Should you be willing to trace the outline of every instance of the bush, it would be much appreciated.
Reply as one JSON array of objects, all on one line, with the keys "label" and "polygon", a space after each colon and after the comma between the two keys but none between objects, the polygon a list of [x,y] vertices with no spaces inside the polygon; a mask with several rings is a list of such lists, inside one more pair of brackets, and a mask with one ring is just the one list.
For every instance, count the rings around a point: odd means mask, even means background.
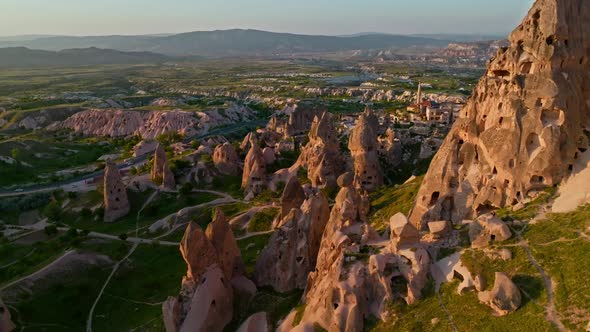
[{"label": "bush", "polygon": [[57,234],[58,234],[58,230],[56,225],[47,225],[44,229],[45,234],[49,236],[53,236]]},{"label": "bush", "polygon": [[126,241],[128,239],[128,235],[125,233],[123,233],[119,235],[119,239],[123,241]]},{"label": "bush", "polygon": [[248,224],[248,232],[260,232],[271,231],[272,223],[279,211],[275,208],[269,208],[271,209],[266,209],[259,212],[255,214]]}]

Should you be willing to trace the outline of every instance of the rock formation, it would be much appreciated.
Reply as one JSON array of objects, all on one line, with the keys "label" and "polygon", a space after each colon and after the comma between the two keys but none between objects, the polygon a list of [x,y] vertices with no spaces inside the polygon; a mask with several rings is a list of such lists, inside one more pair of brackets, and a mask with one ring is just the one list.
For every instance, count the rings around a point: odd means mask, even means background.
[{"label": "rock formation", "polygon": [[515,311],[520,307],[522,299],[520,291],[518,288],[506,274],[497,272],[495,274],[495,282],[492,290],[481,292],[478,295],[479,300],[492,308],[492,309],[497,316],[503,316]]},{"label": "rock formation", "polygon": [[381,158],[390,166],[398,166],[402,162],[403,154],[401,140],[397,139],[395,131],[389,127],[384,136],[378,138],[378,153]]},{"label": "rock formation", "polygon": [[512,234],[508,226],[501,220],[494,215],[488,214],[480,217],[469,225],[469,236],[472,248],[479,248],[486,247],[493,242],[499,242],[507,240],[512,236]]},{"label": "rock formation", "polygon": [[232,318],[234,302],[238,293],[240,297],[253,298],[256,288],[251,281],[244,277],[244,267],[236,241],[227,221],[218,208],[215,212],[214,221],[210,224],[205,233],[196,223],[190,222],[186,230],[180,245],[180,250],[188,268],[187,275],[183,278],[180,295],[176,297],[169,297],[162,305],[164,321],[167,332],[186,331],[196,331],[209,332],[222,331]]},{"label": "rock formation", "polygon": [[280,228],[273,233],[268,244],[260,255],[256,265],[255,274],[255,280],[258,286],[272,286],[277,292],[286,292],[295,289],[304,289],[308,278],[308,274],[315,269],[321,238],[330,213],[329,204],[323,193],[318,192],[305,201],[300,207],[294,208],[282,219]]},{"label": "rock formation", "polygon": [[9,309],[5,306],[1,299],[0,300],[0,331],[3,332],[9,332],[14,331],[15,327],[11,320],[11,317]]},{"label": "rock formation", "polygon": [[150,111],[144,112],[127,110],[95,109],[78,112],[61,122],[51,125],[47,129],[70,129],[79,134],[90,136],[100,136],[121,137],[138,135],[145,139],[156,139],[159,135],[175,132],[188,137],[207,132],[210,128],[232,124],[255,118],[255,112],[249,108],[233,104],[222,112],[215,110],[204,112],[188,112],[179,110],[161,111]]},{"label": "rock formation", "polygon": [[336,179],[341,175],[345,168],[344,162],[340,152],[340,147],[337,134],[332,117],[327,111],[319,116],[315,117],[309,133],[309,142],[302,148],[300,156],[296,164],[308,170],[308,177],[314,187],[322,187],[327,186],[332,187],[336,187]]},{"label": "rock formation", "polygon": [[104,201],[104,221],[109,223],[117,220],[127,215],[130,210],[130,206],[126,189],[126,187],[123,182],[117,165],[111,161],[108,161],[105,166],[104,179],[104,187],[103,191]]},{"label": "rock formation", "polygon": [[338,182],[341,187],[322,238],[315,271],[310,274],[304,297],[306,304],[299,330],[313,329],[314,323],[329,331],[363,331],[364,319],[372,315],[382,319],[384,314],[386,302],[393,299],[390,282],[395,273],[396,258],[389,252],[363,256],[360,248],[367,248],[368,244],[361,241],[364,226],[368,226],[366,222],[366,215],[368,211],[368,201],[360,195],[353,186],[353,174],[347,173],[338,178]]},{"label": "rock formation", "polygon": [[240,327],[236,332],[266,332],[270,331],[267,320],[267,314],[264,312],[259,312],[249,317]]},{"label": "rock formation", "polygon": [[227,280],[232,280],[233,276],[242,275],[244,274],[245,270],[244,264],[242,260],[240,251],[233,233],[228,222],[223,213],[218,207],[214,211],[214,217],[212,222],[208,226],[205,233],[208,239],[209,239],[216,251],[220,266],[222,269]]},{"label": "rock formation", "polygon": [[390,218],[390,230],[391,234],[390,237],[392,244],[393,251],[396,252],[401,249],[406,248],[406,249],[416,245],[420,240],[420,236],[418,231],[408,220],[406,216],[402,213],[398,213]]},{"label": "rock formation", "polygon": [[280,203],[281,203],[280,213],[278,217],[279,220],[283,219],[293,208],[298,208],[302,205],[306,198],[305,193],[299,181],[296,176],[291,176],[287,182],[284,189],[281,199]]},{"label": "rock formation", "polygon": [[217,169],[221,174],[228,175],[238,175],[240,171],[240,164],[241,162],[236,151],[233,146],[229,143],[225,143],[216,147],[213,154],[213,161]]},{"label": "rock formation", "polygon": [[308,132],[313,121],[316,116],[320,116],[328,110],[324,107],[314,107],[310,105],[300,104],[290,113],[288,121],[285,126],[284,134],[285,138],[299,135],[303,135]]},{"label": "rock formation", "polygon": [[574,161],[588,146],[588,139],[584,131],[590,124],[588,95],[590,83],[590,24],[590,2],[583,0],[560,1],[554,0],[537,0],[520,26],[510,35],[510,46],[499,50],[462,112],[463,116],[457,120],[433,161],[421,187],[410,221],[422,229],[427,221],[448,220],[458,222],[494,208],[515,204],[525,199],[529,193],[557,184],[570,174]]},{"label": "rock formation", "polygon": [[251,139],[250,144],[250,149],[245,159],[242,180],[242,187],[245,192],[245,196],[251,198],[260,193],[266,188],[267,184],[266,163],[264,159],[263,153],[259,146],[256,143],[254,139]]},{"label": "rock formation", "polygon": [[165,151],[162,145],[159,143],[154,153],[153,164],[151,171],[151,179],[156,183],[161,183],[162,187],[172,190],[176,187],[174,176],[169,167],[168,162]]},{"label": "rock formation", "polygon": [[383,175],[379,161],[377,135],[378,124],[374,115],[371,111],[367,111],[359,117],[351,133],[348,146],[354,160],[355,187],[369,191],[373,191],[383,184]]},{"label": "rock formation", "polygon": [[270,165],[272,164],[276,161],[276,157],[274,152],[273,149],[269,148],[270,147],[265,147],[262,152],[264,160],[266,165]]}]

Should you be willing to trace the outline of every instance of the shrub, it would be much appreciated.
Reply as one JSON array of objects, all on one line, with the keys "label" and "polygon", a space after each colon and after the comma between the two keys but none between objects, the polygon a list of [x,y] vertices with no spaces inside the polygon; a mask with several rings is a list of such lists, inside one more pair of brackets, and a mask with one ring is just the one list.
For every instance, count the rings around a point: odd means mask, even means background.
[{"label": "shrub", "polygon": [[57,234],[58,232],[57,226],[55,225],[47,225],[44,229],[45,234],[49,236],[53,236]]},{"label": "shrub", "polygon": [[128,239],[128,235],[125,233],[123,233],[119,235],[119,239],[123,241],[126,241]]}]

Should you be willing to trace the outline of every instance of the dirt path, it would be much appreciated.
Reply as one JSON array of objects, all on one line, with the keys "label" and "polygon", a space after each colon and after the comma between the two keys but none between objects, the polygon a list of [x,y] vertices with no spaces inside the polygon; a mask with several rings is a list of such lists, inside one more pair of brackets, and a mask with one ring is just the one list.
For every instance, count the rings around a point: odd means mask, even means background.
[{"label": "dirt path", "polygon": [[457,332],[458,331],[453,321],[451,313],[449,312],[444,303],[440,294],[440,292],[437,292],[437,296],[439,301],[439,303],[442,309],[446,314],[450,325],[453,331],[453,332]]},{"label": "dirt path", "polygon": [[270,231],[256,232],[250,233],[241,237],[236,238],[236,241],[247,239],[252,237],[260,235],[269,234],[274,232],[274,230],[268,230]]},{"label": "dirt path", "polygon": [[92,306],[89,313],[86,326],[86,332],[92,332],[92,322],[94,311],[110,281],[113,277],[122,263],[128,259],[134,252],[138,248],[139,243],[135,243],[131,248],[125,257],[115,264],[111,273],[103,285]]},{"label": "dirt path", "polygon": [[547,303],[545,307],[546,319],[550,322],[561,332],[569,331],[567,329],[560,320],[558,312],[555,306],[554,293],[554,286],[553,282],[551,278],[536,260],[533,255],[531,250],[527,242],[522,238],[521,231],[519,232],[515,232],[519,241],[519,245],[524,249],[528,257],[529,261],[542,277],[543,281],[547,294]]}]

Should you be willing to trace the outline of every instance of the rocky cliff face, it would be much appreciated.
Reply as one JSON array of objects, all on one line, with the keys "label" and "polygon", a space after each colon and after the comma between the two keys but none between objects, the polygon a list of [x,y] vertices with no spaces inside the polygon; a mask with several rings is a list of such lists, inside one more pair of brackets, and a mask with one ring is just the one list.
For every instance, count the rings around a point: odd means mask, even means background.
[{"label": "rocky cliff face", "polygon": [[1,299],[0,300],[0,331],[5,332],[9,332],[14,331],[15,327],[11,320],[11,317],[9,309],[5,306]]},{"label": "rocky cliff face", "polygon": [[105,168],[104,179],[104,222],[113,222],[123,217],[129,213],[130,207],[126,187],[121,178],[117,165],[111,161],[108,161]]},{"label": "rocky cliff face", "polygon": [[426,221],[451,220],[457,222],[493,208],[514,204],[526,198],[529,193],[557,184],[570,175],[574,161],[588,148],[589,142],[585,131],[589,126],[590,116],[590,47],[590,2],[583,0],[560,1],[556,0],[538,0],[520,25],[510,36],[510,46],[501,49],[489,64],[486,72],[463,111],[464,116],[456,122],[432,163],[421,188],[410,220],[422,229]]},{"label": "rocky cliff face", "polygon": [[328,186],[332,187],[336,187],[336,179],[343,173],[345,168],[344,161],[340,153],[340,148],[337,134],[332,117],[327,111],[319,116],[315,117],[309,133],[309,141],[307,145],[303,147],[299,158],[296,164],[308,170],[308,176],[313,186],[318,187]]},{"label": "rocky cliff face", "polygon": [[299,208],[306,198],[305,193],[301,185],[296,176],[291,176],[286,184],[281,197],[281,204],[280,213],[278,217],[279,221],[283,219],[290,213],[293,208]]},{"label": "rocky cliff face", "polygon": [[359,117],[351,133],[348,145],[354,161],[354,166],[355,184],[357,188],[361,188],[365,190],[371,191],[376,189],[383,184],[383,173],[379,162],[377,133],[379,126],[378,120],[372,112],[368,110]]},{"label": "rocky cliff face", "polygon": [[151,171],[151,179],[156,183],[161,183],[162,187],[172,190],[176,187],[174,176],[169,167],[168,162],[165,151],[161,144],[158,144],[155,151],[153,161],[153,165]]},{"label": "rocky cliff face", "polygon": [[285,137],[289,137],[298,135],[302,135],[308,132],[313,121],[316,116],[320,116],[327,111],[325,108],[316,108],[306,105],[298,105],[289,115],[289,119],[285,125],[284,134]]},{"label": "rocky cliff face", "polygon": [[240,166],[241,162],[236,151],[233,146],[229,143],[225,143],[216,147],[213,154],[213,161],[217,169],[221,174],[228,175],[238,175],[240,171]]},{"label": "rocky cliff face", "polygon": [[79,134],[90,136],[103,136],[118,137],[134,135],[138,135],[145,139],[154,139],[164,133],[176,132],[187,136],[191,136],[206,132],[211,128],[223,125],[231,124],[241,121],[253,119],[256,113],[249,108],[233,105],[221,112],[216,110],[195,113],[178,110],[164,111],[146,111],[112,110],[93,109],[80,112],[75,114],[63,121],[52,125],[49,129],[70,129]]},{"label": "rocky cliff face", "polygon": [[215,212],[214,221],[210,224],[205,232],[195,223],[189,223],[180,245],[180,251],[188,267],[187,275],[183,278],[180,295],[176,297],[170,297],[164,302],[162,307],[165,326],[167,332],[185,331],[194,331],[209,332],[222,331],[232,318],[236,294],[240,294],[240,298],[252,298],[257,290],[253,283],[244,277],[244,268],[236,241],[229,225],[222,212],[218,208]]},{"label": "rocky cliff face", "polygon": [[330,213],[329,204],[325,196],[320,192],[311,196],[299,207],[291,209],[280,222],[281,227],[274,232],[268,244],[262,252],[257,262],[255,272],[255,280],[258,286],[270,286],[279,292],[286,292],[295,289],[304,289],[309,275],[315,268],[321,238]]}]

